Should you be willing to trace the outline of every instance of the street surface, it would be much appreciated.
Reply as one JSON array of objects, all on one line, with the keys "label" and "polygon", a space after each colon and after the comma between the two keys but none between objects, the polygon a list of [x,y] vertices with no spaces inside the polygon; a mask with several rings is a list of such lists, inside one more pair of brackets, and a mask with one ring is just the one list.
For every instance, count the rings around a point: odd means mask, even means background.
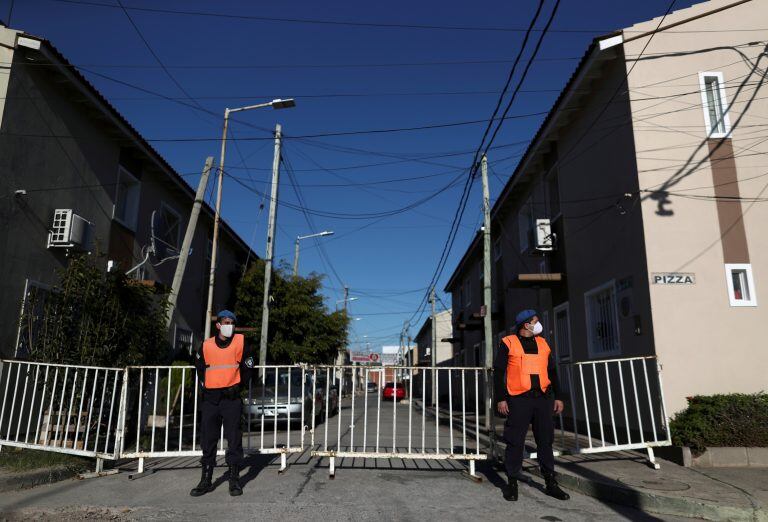
[{"label": "street surface", "polygon": [[[336,479],[329,479],[327,458],[312,458],[308,450],[290,456],[287,471],[279,475],[279,457],[272,455],[249,455],[241,475],[245,493],[242,497],[232,498],[228,494],[223,463],[216,471],[217,489],[204,497],[192,498],[187,493],[198,481],[200,473],[196,458],[155,459],[146,466],[155,472],[133,480],[128,479],[129,472],[136,469],[136,462],[125,463],[120,474],[82,481],[73,480],[2,495],[0,506],[3,520],[113,519],[190,520],[214,519],[245,520],[278,518],[296,520],[508,520],[585,521],[626,519],[635,520],[659,520],[633,510],[608,504],[574,493],[571,501],[560,502],[544,495],[538,478],[534,486],[522,485],[518,503],[504,502],[500,489],[504,477],[481,461],[477,468],[484,481],[476,483],[465,477],[466,463],[451,461],[347,458],[337,460]],[[382,403],[380,426],[382,452],[392,445],[393,409],[391,403]],[[410,404],[397,405],[398,424],[397,447],[407,448],[407,421]],[[351,401],[346,398],[341,408],[342,447],[350,437]],[[365,412],[358,407],[364,403],[359,395],[355,401],[355,446],[362,446],[360,430]],[[329,439],[335,445],[338,435],[338,417],[330,417]],[[376,411],[377,394],[367,394],[368,415]],[[434,424],[428,416],[423,422],[434,443]],[[319,425],[315,446],[324,445],[324,425]],[[422,418],[414,406],[412,424],[421,426]],[[450,434],[447,427],[440,426],[440,438],[447,441]],[[462,440],[462,430],[454,428],[454,442]],[[369,431],[376,425],[376,414],[368,422]],[[292,437],[300,437],[300,430],[292,430]],[[281,428],[279,438],[286,436]]]}]

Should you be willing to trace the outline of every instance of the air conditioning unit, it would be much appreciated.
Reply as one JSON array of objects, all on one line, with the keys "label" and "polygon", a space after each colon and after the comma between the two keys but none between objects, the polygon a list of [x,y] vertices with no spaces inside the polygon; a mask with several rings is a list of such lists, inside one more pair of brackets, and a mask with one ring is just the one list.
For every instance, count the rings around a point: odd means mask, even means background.
[{"label": "air conditioning unit", "polygon": [[551,223],[549,219],[536,219],[536,222],[534,232],[534,243],[536,251],[553,251],[555,248],[555,238],[551,228]]},{"label": "air conditioning unit", "polygon": [[52,225],[48,235],[47,248],[65,248],[83,251],[91,251],[92,229],[92,224],[80,216],[74,213],[72,209],[55,209]]}]

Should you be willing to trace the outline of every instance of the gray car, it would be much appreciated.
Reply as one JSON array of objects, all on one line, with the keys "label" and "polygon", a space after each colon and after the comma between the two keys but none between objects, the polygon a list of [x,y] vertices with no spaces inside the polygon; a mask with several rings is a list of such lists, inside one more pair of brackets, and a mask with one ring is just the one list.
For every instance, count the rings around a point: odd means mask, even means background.
[{"label": "gray car", "polygon": [[[263,386],[256,378],[250,390],[250,396],[243,398],[244,408],[244,417],[252,423],[269,422],[287,422],[289,418],[292,422],[301,423],[303,406],[305,424],[310,425],[313,407],[318,423],[325,419],[326,395],[326,383],[319,378],[315,391],[314,405],[312,397],[312,375],[307,373],[302,384],[301,371],[289,371],[285,369],[278,374],[276,394],[274,377],[268,375]],[[338,412],[338,393],[334,387],[329,387],[328,405],[331,414]]]}]

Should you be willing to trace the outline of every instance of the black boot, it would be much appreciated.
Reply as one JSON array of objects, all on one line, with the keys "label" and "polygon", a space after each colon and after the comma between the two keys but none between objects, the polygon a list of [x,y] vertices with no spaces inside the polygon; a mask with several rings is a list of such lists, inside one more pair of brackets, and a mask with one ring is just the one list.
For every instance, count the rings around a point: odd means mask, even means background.
[{"label": "black boot", "polygon": [[518,501],[518,483],[516,479],[510,478],[507,485],[502,488],[503,494],[504,499],[508,501]]},{"label": "black boot", "polygon": [[202,470],[202,476],[200,481],[198,485],[190,491],[190,495],[194,497],[201,496],[209,492],[213,491],[212,478],[214,467],[211,465],[203,465]]},{"label": "black boot", "polygon": [[555,478],[555,474],[553,473],[544,475],[546,487],[545,492],[548,496],[550,496],[559,500],[566,500],[570,499],[570,495],[562,490],[559,486]]},{"label": "black boot", "polygon": [[229,492],[230,496],[239,496],[243,494],[242,488],[240,484],[239,477],[239,465],[229,465]]}]

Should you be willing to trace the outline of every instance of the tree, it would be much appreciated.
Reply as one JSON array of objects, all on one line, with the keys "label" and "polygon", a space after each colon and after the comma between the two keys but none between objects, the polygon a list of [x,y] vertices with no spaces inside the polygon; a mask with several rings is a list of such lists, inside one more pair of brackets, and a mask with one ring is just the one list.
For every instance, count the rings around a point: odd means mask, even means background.
[{"label": "tree", "polygon": [[[322,276],[313,273],[306,277],[288,275],[288,266],[283,264],[274,271],[270,291],[270,309],[268,333],[268,362],[280,364],[303,362],[310,363],[332,363],[338,351],[346,346],[349,320],[343,311],[330,312],[324,304],[320,291],[322,287]],[[256,348],[260,340],[263,297],[264,262],[259,260],[247,271],[238,288],[236,310],[240,325],[256,328],[247,335]]]},{"label": "tree", "polygon": [[106,273],[96,266],[95,259],[103,262],[103,257],[78,254],[71,256],[67,267],[60,271],[60,283],[51,290],[30,292],[21,319],[21,353],[36,361],[56,363],[119,367],[128,365],[155,364],[165,360],[170,354],[165,325],[165,313],[168,297],[165,292],[130,279],[120,272]]}]

